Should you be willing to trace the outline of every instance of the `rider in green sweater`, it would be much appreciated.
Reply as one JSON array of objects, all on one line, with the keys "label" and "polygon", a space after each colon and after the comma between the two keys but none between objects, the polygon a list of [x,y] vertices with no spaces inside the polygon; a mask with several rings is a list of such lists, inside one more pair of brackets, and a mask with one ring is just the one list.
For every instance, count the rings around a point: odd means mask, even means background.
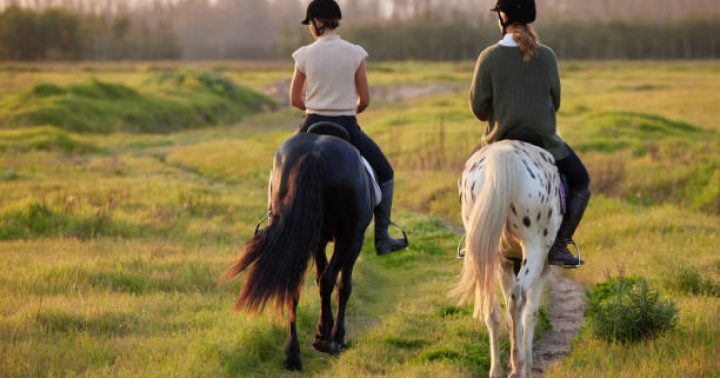
[{"label": "rider in green sweater", "polygon": [[561,87],[556,56],[550,48],[539,43],[537,34],[531,24],[536,18],[535,0],[499,0],[493,11],[497,12],[504,37],[499,43],[485,49],[479,56],[473,80],[470,97],[472,111],[478,119],[488,122],[488,128],[482,142],[488,144],[506,139],[521,140],[545,149],[555,157],[559,171],[566,177],[568,185],[567,210],[555,242],[548,256],[549,264],[575,268],[584,263],[569,251],[568,246],[581,219],[590,197],[589,185],[590,177],[584,165],[571,148],[561,139],[556,130],[556,113],[559,109],[561,100]]}]

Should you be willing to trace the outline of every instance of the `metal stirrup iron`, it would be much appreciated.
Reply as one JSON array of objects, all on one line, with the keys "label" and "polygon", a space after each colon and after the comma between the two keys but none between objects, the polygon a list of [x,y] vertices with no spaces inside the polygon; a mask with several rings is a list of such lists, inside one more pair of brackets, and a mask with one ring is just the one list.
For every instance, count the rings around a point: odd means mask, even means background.
[{"label": "metal stirrup iron", "polygon": [[395,227],[401,231],[406,245],[406,248],[410,246],[409,240],[407,236],[407,234],[404,228],[395,223],[390,219],[388,217],[389,225],[390,225]]},{"label": "metal stirrup iron", "polygon": [[263,222],[269,219],[271,215],[271,211],[269,209],[267,213],[262,219],[260,219],[256,226],[254,234],[255,235],[259,234],[260,228]]},{"label": "metal stirrup iron", "polygon": [[464,259],[466,255],[466,250],[464,249],[462,249],[462,244],[465,240],[466,238],[466,234],[463,234],[463,235],[459,241],[457,247],[457,259]]},{"label": "metal stirrup iron", "polygon": [[579,245],[572,239],[570,239],[567,244],[573,246],[576,251],[577,254],[578,264],[566,267],[574,269],[580,268],[583,264],[581,258],[581,251]]}]

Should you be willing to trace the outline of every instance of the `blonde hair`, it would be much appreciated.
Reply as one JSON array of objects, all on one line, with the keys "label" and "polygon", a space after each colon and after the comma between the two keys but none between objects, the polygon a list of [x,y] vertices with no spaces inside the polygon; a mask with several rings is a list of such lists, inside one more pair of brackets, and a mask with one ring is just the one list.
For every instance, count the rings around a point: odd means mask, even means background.
[{"label": "blonde hair", "polygon": [[528,24],[514,24],[513,36],[518,45],[523,56],[523,60],[527,62],[535,58],[538,54],[539,37],[534,27]]}]

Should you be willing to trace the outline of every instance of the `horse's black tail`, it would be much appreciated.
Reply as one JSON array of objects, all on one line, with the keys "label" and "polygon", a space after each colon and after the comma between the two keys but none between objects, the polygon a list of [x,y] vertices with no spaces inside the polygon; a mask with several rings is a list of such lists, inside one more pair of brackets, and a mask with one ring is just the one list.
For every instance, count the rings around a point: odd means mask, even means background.
[{"label": "horse's black tail", "polygon": [[324,210],[322,183],[324,169],[323,162],[318,155],[309,154],[302,157],[290,171],[287,186],[287,194],[281,199],[277,189],[273,194],[273,214],[271,223],[267,228],[257,233],[245,246],[238,261],[228,270],[221,280],[229,280],[243,271],[249,270],[235,306],[236,309],[254,312],[262,311],[269,302],[274,302],[280,310],[300,292],[309,259],[317,249],[322,233]]}]

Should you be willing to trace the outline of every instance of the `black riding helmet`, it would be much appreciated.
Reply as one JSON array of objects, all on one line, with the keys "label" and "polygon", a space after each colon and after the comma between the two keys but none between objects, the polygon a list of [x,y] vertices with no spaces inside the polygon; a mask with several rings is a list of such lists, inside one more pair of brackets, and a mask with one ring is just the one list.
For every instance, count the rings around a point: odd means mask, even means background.
[{"label": "black riding helmet", "polygon": [[[491,11],[496,12],[503,28],[503,33],[505,33],[505,29],[509,26],[516,23],[519,24],[528,24],[534,22],[536,18],[536,5],[535,0],[498,0],[497,4]],[[500,12],[504,12],[507,17],[507,21],[505,23],[502,19]]]},{"label": "black riding helmet", "polygon": [[342,14],[339,5],[333,0],[313,0],[308,6],[306,13],[306,18],[302,22],[303,25],[307,25],[311,23],[313,19],[328,20],[338,20],[342,19]]}]

